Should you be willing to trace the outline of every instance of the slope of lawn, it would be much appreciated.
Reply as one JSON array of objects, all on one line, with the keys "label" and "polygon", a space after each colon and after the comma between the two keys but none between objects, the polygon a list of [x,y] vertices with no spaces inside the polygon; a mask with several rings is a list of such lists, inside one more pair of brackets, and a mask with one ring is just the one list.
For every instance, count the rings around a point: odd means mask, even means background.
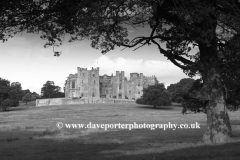
[{"label": "slope of lawn", "polygon": [[[70,159],[89,160],[95,159],[99,160],[110,159],[149,159],[158,159],[162,160],[169,159],[185,160],[200,159],[216,159],[220,160],[231,159],[240,159],[240,111],[229,113],[231,120],[233,131],[233,142],[220,145],[208,146],[198,143],[206,129],[206,116],[203,114],[195,114],[181,115],[181,106],[177,105],[166,107],[159,107],[155,109],[151,106],[140,105],[136,104],[90,104],[62,106],[50,106],[36,107],[32,101],[29,105],[22,104],[16,108],[12,108],[7,112],[0,112],[0,160],[25,160],[32,159],[36,160],[40,159],[49,160],[55,159],[60,160]],[[145,124],[196,124],[196,122],[200,124],[200,128],[196,129],[157,129],[153,130],[147,129],[110,129],[106,130],[97,128],[86,128],[82,129],[78,128],[66,128],[58,129],[55,124],[59,122],[66,124],[84,124],[86,125],[90,123],[95,124]]]}]

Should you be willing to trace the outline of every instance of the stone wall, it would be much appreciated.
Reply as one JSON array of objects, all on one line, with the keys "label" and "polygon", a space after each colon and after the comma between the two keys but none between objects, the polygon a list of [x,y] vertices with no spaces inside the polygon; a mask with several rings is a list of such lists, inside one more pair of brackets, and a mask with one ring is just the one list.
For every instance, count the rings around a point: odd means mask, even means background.
[{"label": "stone wall", "polygon": [[135,103],[135,101],[134,100],[118,99],[112,99],[102,98],[98,99],[94,98],[85,98],[79,99],[63,98],[52,98],[50,99],[36,99],[36,105],[37,107],[40,106],[58,105],[63,105],[80,104],[85,104],[102,103]]}]

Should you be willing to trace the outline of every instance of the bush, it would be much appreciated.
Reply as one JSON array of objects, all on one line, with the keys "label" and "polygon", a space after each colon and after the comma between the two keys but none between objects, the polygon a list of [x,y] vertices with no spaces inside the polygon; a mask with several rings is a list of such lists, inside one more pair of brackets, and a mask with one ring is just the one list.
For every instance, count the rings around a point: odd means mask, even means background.
[{"label": "bush", "polygon": [[6,100],[2,101],[1,106],[1,110],[4,111],[8,110],[9,107],[11,107],[13,102],[9,99],[4,99]]},{"label": "bush", "polygon": [[157,105],[162,106],[167,106],[171,105],[171,104],[172,100],[171,102],[172,97],[171,99],[171,93],[167,92],[168,91],[164,91],[160,93],[158,99]]},{"label": "bush", "polygon": [[147,102],[155,107],[156,106],[167,106],[171,105],[171,94],[169,92],[165,91],[161,92],[160,90],[152,90],[149,92],[149,96]]},{"label": "bush", "polygon": [[150,91],[144,93],[142,97],[136,100],[136,103],[139,104],[153,105],[154,107],[159,106],[167,106],[171,105],[171,101],[172,97],[171,98],[171,93],[157,89],[153,89],[149,90]]},{"label": "bush", "polygon": [[19,100],[17,99],[11,100],[12,104],[11,102],[11,107],[15,107],[19,106]]},{"label": "bush", "polygon": [[145,104],[143,98],[138,98],[136,101],[137,104]]}]

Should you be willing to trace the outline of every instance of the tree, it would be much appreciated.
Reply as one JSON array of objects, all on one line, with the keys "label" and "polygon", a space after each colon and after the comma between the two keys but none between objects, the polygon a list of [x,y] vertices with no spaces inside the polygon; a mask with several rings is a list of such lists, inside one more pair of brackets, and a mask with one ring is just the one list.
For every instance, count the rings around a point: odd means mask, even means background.
[{"label": "tree", "polygon": [[16,90],[11,90],[9,93],[9,97],[11,101],[12,102],[11,107],[15,107],[19,106],[19,99],[18,94]]},{"label": "tree", "polygon": [[[17,91],[21,92],[21,88],[22,87],[18,87],[22,85],[18,82],[15,82],[11,83],[11,86],[9,80],[3,79],[0,77],[0,106],[2,102],[6,99],[10,99],[11,103],[11,107],[15,107],[19,106],[19,98],[18,93]],[[20,90],[18,90],[19,88]]]},{"label": "tree", "polygon": [[0,76],[0,106],[2,102],[2,101],[8,98],[9,96],[9,94],[8,94],[10,90],[10,81],[2,78]]},{"label": "tree", "polygon": [[18,96],[18,100],[21,100],[22,90],[21,83],[17,82],[12,82],[11,85],[11,90],[15,90],[16,91]]},{"label": "tree", "polygon": [[165,91],[161,92],[161,91],[157,89],[153,89],[148,93],[147,102],[146,100],[147,104],[153,105],[154,107],[155,109],[156,107],[157,106],[167,106],[171,105],[171,94],[169,92]]},{"label": "tree", "polygon": [[28,89],[24,89],[26,90],[22,90],[22,91],[19,98],[20,98],[21,101],[23,97],[23,96],[29,93],[30,95],[31,93],[32,92]]},{"label": "tree", "polygon": [[167,92],[163,83],[160,83],[160,84],[149,86],[145,89],[143,89],[143,96],[135,101],[137,102],[136,103],[140,104],[144,104],[153,105],[155,109],[157,105],[158,106],[167,106],[171,104],[171,93]]},{"label": "tree", "polygon": [[[229,52],[225,53],[225,56],[221,58],[221,67],[223,78],[223,92],[227,108],[230,111],[235,111],[239,109],[240,103],[240,96],[239,98],[240,90],[240,85],[239,81],[240,77],[240,72],[236,68],[240,68],[240,56],[239,52],[240,46],[236,45],[234,39],[236,38],[234,38],[226,44],[226,48],[228,48],[232,48],[230,53],[230,49],[228,49],[228,51]],[[186,114],[190,112],[197,113],[201,112],[206,113],[207,106],[209,102],[210,101],[201,98],[201,91],[203,86],[203,82],[202,79],[197,79],[193,84],[186,95],[184,97],[182,114]]]},{"label": "tree", "polygon": [[169,84],[171,85],[167,87],[167,89],[172,95],[172,101],[174,102],[181,103],[183,99],[183,95],[184,97],[188,92],[188,91],[191,87],[193,84],[195,80],[190,78],[185,78],[181,79],[178,83],[174,84]]},{"label": "tree", "polygon": [[56,87],[53,81],[47,81],[43,86],[41,89],[42,98],[58,98],[63,97],[61,96],[65,94],[61,92],[60,93],[61,87],[57,86]]},{"label": "tree", "polygon": [[201,79],[197,79],[199,80],[196,80],[188,91],[183,97],[182,105],[183,107],[182,112],[183,114],[187,114],[192,112],[195,113],[199,113],[201,112],[206,113],[206,106],[208,105],[209,101],[204,99],[201,99],[201,93],[200,93],[203,86],[202,80]]},{"label": "tree", "polygon": [[35,100],[41,97],[40,96],[40,95],[35,92],[34,91],[31,95],[31,100]]},{"label": "tree", "polygon": [[143,93],[142,97],[137,101],[142,103],[139,104],[149,104],[147,102],[147,98],[150,96],[148,96],[150,91],[154,89],[156,89],[160,91],[161,92],[165,91],[166,89],[163,83],[158,83],[160,84],[152,85],[148,86],[148,87],[143,89]]},{"label": "tree", "polygon": [[64,92],[57,92],[55,96],[57,97],[55,98],[61,98],[65,97],[65,96]]},{"label": "tree", "polygon": [[29,93],[25,94],[22,98],[22,101],[26,103],[27,104],[29,102],[31,102],[31,95]]},{"label": "tree", "polygon": [[[235,37],[239,37],[240,23],[240,2],[237,0],[169,0],[136,0],[132,1],[116,0],[97,1],[89,0],[74,1],[62,0],[56,0],[26,1],[22,0],[16,1],[2,0],[0,6],[2,14],[0,14],[0,37],[4,41],[18,33],[25,31],[32,33],[40,33],[42,39],[48,40],[45,46],[54,45],[60,45],[65,34],[71,34],[70,41],[74,41],[86,39],[90,39],[92,43],[91,46],[97,49],[101,49],[103,54],[113,49],[117,46],[120,46],[137,49],[145,45],[154,45],[158,48],[159,52],[168,58],[172,63],[180,68],[191,77],[197,74],[201,76],[203,83],[201,90],[201,98],[209,102],[206,107],[207,119],[208,128],[203,137],[203,141],[207,143],[219,143],[228,141],[231,134],[231,126],[225,103],[223,80],[224,73],[221,67],[221,56],[225,59],[225,54],[230,48],[226,48],[226,44]],[[130,40],[128,33],[130,27],[136,28],[148,26],[149,36],[142,34]],[[236,38],[235,43],[239,45],[240,38]]]}]

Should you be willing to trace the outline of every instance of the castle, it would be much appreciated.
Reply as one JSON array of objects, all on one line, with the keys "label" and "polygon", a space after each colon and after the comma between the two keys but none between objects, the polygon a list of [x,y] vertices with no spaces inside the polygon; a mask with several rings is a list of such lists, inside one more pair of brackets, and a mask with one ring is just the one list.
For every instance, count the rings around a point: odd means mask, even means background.
[{"label": "castle", "polygon": [[130,73],[130,81],[125,76],[124,71],[116,71],[116,76],[109,76],[105,74],[102,76],[99,75],[99,66],[95,69],[87,70],[87,68],[82,68],[78,67],[76,75],[70,74],[67,79],[65,86],[65,98],[101,98],[126,99],[135,100],[141,97],[143,93],[143,88],[147,88],[150,85],[154,85],[158,83],[156,76],[147,77],[142,74],[134,73]]}]

